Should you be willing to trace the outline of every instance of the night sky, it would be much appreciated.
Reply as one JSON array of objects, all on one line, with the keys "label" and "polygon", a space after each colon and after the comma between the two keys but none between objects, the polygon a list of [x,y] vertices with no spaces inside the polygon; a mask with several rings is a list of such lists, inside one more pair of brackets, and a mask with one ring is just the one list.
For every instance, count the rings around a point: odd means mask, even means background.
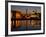
[{"label": "night sky", "polygon": [[11,10],[15,11],[16,10],[20,11],[25,14],[26,12],[26,8],[28,13],[34,12],[32,11],[34,10],[38,10],[36,11],[40,13],[41,11],[41,7],[37,6],[21,6],[11,5]]}]

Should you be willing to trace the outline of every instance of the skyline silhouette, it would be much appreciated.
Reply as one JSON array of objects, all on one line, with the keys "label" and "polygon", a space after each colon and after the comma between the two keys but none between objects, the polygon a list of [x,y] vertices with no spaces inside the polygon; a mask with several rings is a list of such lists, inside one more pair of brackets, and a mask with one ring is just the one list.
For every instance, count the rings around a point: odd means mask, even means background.
[{"label": "skyline silhouette", "polygon": [[19,10],[17,11],[21,11],[21,13],[26,14],[26,9],[28,14],[29,14],[33,12],[33,10],[36,11],[36,9],[39,14],[41,11],[41,7],[33,6],[20,6],[12,5],[11,8],[12,11]]}]

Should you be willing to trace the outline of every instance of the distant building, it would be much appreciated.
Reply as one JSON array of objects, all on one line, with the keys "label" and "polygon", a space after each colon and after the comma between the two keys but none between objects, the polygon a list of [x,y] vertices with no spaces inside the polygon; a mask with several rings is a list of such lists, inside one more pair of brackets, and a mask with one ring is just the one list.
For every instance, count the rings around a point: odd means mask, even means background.
[{"label": "distant building", "polygon": [[20,11],[16,11],[16,17],[17,19],[23,17],[20,15],[22,15]]}]

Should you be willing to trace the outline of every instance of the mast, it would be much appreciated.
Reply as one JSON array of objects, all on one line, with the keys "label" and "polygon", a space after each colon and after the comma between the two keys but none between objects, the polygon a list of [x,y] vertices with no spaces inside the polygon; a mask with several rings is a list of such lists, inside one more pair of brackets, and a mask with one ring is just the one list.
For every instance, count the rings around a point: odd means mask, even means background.
[{"label": "mast", "polygon": [[[28,20],[26,20],[26,29],[27,31],[27,27],[28,23],[27,25],[28,21],[27,23]],[[27,17],[27,13],[28,9],[26,9],[26,15]]]}]

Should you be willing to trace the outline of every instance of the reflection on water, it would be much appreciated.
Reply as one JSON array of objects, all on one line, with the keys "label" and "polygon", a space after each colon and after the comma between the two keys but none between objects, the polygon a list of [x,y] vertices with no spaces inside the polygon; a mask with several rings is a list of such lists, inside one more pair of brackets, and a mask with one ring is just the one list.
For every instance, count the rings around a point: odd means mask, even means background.
[{"label": "reflection on water", "polygon": [[[28,30],[37,30],[41,29],[41,21],[39,20],[16,20],[14,23],[14,27],[16,28],[13,28],[13,31],[18,31],[21,30],[19,31]],[[12,23],[12,25],[13,25],[13,24]]]},{"label": "reflection on water", "polygon": [[16,20],[16,27],[21,25],[22,26],[35,26],[33,27],[37,26],[41,25],[41,24],[40,20]]}]

